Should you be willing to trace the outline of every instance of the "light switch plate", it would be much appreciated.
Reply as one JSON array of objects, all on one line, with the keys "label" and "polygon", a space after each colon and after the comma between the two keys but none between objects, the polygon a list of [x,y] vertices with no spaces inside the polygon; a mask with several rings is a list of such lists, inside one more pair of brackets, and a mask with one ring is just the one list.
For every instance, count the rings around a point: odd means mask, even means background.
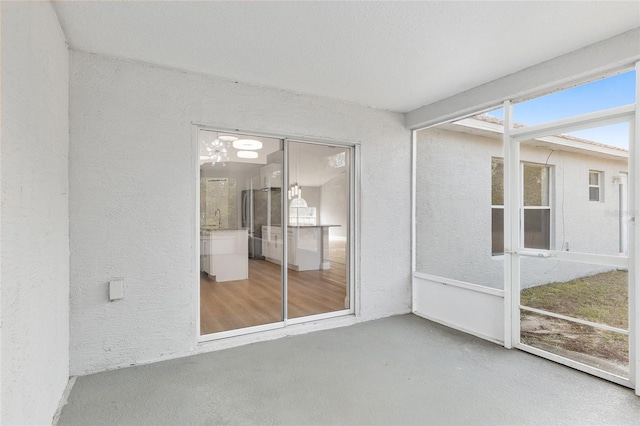
[{"label": "light switch plate", "polygon": [[124,279],[114,280],[109,282],[109,295],[110,301],[121,299],[124,297]]}]

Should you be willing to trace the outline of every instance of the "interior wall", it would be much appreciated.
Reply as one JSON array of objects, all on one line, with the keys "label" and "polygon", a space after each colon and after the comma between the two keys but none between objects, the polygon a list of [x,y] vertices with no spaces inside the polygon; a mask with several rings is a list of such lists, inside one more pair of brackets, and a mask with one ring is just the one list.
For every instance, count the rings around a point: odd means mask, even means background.
[{"label": "interior wall", "polygon": [[0,229],[2,277],[1,290],[1,314],[2,320],[1,353],[2,424],[50,424],[69,378],[69,251],[68,228],[68,106],[69,56],[64,36],[50,2],[1,2],[2,28],[2,96],[0,167],[1,199]]},{"label": "interior wall", "polygon": [[[361,143],[361,243],[358,321],[410,312],[410,150],[410,132],[404,128],[403,115],[337,101],[268,88],[80,52],[71,53],[70,102],[71,142],[70,146],[71,324],[71,373],[79,374],[195,353],[239,342],[262,340],[266,335],[254,335],[197,345],[197,281],[195,236],[195,176],[192,122],[214,126],[302,138],[329,139]],[[107,282],[117,276],[125,279],[124,299],[112,303],[107,300]],[[273,331],[284,336],[292,331]]]},{"label": "interior wall", "polygon": [[348,182],[348,177],[346,173],[342,173],[329,181],[322,185],[321,189],[322,195],[322,203],[321,212],[324,224],[333,225],[340,225],[338,226],[329,228],[330,237],[346,238],[348,229],[348,211],[349,207]]},{"label": "interior wall", "polygon": [[321,187],[313,186],[302,186],[302,197],[307,203],[307,207],[316,207],[316,220],[317,224],[324,224],[324,219],[322,216],[322,206],[323,204]]}]

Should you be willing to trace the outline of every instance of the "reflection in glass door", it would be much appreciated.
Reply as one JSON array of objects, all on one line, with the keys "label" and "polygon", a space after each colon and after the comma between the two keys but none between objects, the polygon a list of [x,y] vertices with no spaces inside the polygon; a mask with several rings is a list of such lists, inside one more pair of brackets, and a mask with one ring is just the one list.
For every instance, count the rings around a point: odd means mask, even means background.
[{"label": "reflection in glass door", "polygon": [[349,146],[332,146],[200,129],[199,134],[199,163],[200,183],[199,210],[200,276],[199,331],[206,340],[283,327],[290,318],[299,321],[346,314],[353,311],[350,272],[352,223],[353,219],[353,148]]},{"label": "reflection in glass door", "polygon": [[281,257],[283,248],[281,242],[273,247],[269,245],[268,230],[282,224],[282,162],[283,156],[282,141],[278,139],[238,134],[201,130],[199,134],[200,203],[200,334],[205,335],[241,329],[255,330],[260,327],[268,327],[283,322],[282,267],[268,259]]},{"label": "reflection in glass door", "polygon": [[351,152],[349,147],[314,144],[292,141],[288,141],[288,183],[286,188],[287,210],[287,228],[280,231],[287,242],[287,318],[296,318],[347,310],[350,308],[349,273],[350,215]]},{"label": "reflection in glass door", "polygon": [[[514,221],[518,236],[519,299],[517,312],[520,348],[628,386],[632,375],[630,369],[629,306],[628,209],[627,174],[629,170],[629,139],[614,146],[604,141],[589,141],[570,135],[571,127],[562,130],[556,127],[554,134],[527,138],[524,130],[511,143],[520,145],[511,152],[518,153],[522,165],[515,194],[519,200],[519,221]],[[594,130],[593,134],[608,134],[605,126]],[[628,122],[617,124],[628,127]]]}]

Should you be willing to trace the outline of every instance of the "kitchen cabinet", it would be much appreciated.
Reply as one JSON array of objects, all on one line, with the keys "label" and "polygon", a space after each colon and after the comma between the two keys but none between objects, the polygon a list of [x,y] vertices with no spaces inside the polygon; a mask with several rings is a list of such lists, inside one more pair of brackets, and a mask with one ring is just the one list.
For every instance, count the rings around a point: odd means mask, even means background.
[{"label": "kitchen cabinet", "polygon": [[[318,226],[307,226],[287,227],[287,239],[288,249],[287,258],[288,268],[298,271],[329,269],[330,265],[328,258],[328,230],[331,225],[320,225]],[[282,228],[278,226],[262,226],[262,232],[263,238],[262,242],[263,246],[263,254],[267,260],[278,264],[282,264],[282,247],[283,241]]]},{"label": "kitchen cabinet", "polygon": [[231,281],[248,279],[248,258],[247,230],[229,230],[201,231],[201,270],[211,276],[215,276],[217,282]]},{"label": "kitchen cabinet", "polygon": [[281,164],[276,163],[272,163],[260,168],[260,188],[282,188],[282,168]]}]

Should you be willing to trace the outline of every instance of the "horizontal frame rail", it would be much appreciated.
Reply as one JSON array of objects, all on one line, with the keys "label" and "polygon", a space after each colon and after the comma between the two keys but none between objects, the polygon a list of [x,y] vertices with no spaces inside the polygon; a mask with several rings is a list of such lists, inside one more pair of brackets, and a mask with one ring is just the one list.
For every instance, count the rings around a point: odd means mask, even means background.
[{"label": "horizontal frame rail", "polygon": [[547,136],[552,136],[561,133],[581,130],[593,127],[598,127],[633,120],[635,109],[635,104],[628,105],[558,120],[544,123],[537,125],[509,129],[509,135],[515,141],[520,141]]},{"label": "horizontal frame rail", "polygon": [[442,284],[466,289],[499,297],[504,297],[504,292],[503,290],[476,284],[466,282],[434,275],[424,273],[420,272],[414,272],[413,276],[417,278],[428,280]]},{"label": "horizontal frame rail", "polygon": [[550,360],[577,370],[585,372],[595,376],[629,388],[634,388],[633,384],[630,379],[591,366],[544,350],[528,345],[520,343],[515,345],[516,348],[540,357],[546,358]]},{"label": "horizontal frame rail", "polygon": [[526,257],[551,258],[562,261],[580,263],[609,266],[627,269],[629,266],[629,258],[625,256],[602,255],[561,251],[541,250],[528,250],[524,249],[513,253],[516,255]]},{"label": "horizontal frame rail", "polygon": [[528,307],[529,306],[519,305],[520,310],[528,311],[539,314],[556,318],[580,324],[594,327],[602,330],[614,332],[625,335],[629,335],[629,331],[627,330],[614,327],[603,324],[596,323],[589,321],[571,317],[539,309]]}]

